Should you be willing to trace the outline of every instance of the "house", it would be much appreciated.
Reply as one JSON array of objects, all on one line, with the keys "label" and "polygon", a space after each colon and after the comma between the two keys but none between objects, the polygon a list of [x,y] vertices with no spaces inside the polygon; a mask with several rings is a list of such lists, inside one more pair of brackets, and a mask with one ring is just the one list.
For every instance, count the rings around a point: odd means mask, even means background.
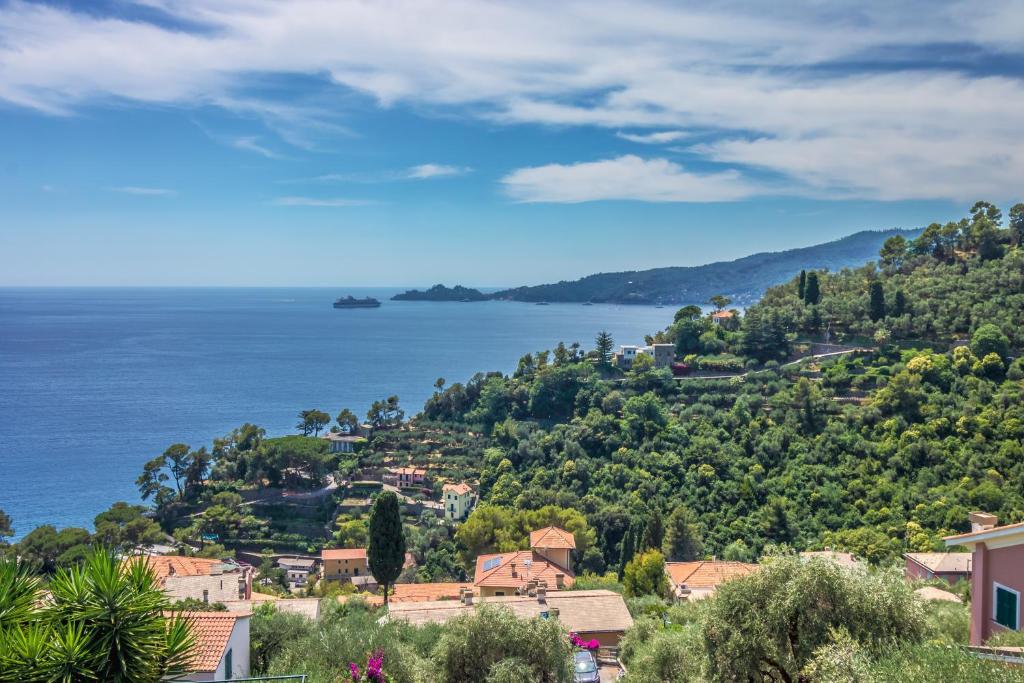
[{"label": "house", "polygon": [[655,368],[669,369],[675,359],[675,344],[653,344],[648,346],[625,345],[620,346],[620,350],[614,356],[614,362],[616,366],[624,370],[629,370],[639,355],[648,355],[653,359]]},{"label": "house", "polygon": [[803,560],[809,560],[817,558],[832,562],[843,568],[860,570],[865,568],[864,563],[851,553],[828,550],[810,551],[800,552],[799,555]]},{"label": "house", "polygon": [[289,585],[297,587],[305,586],[308,582],[309,576],[315,570],[316,560],[309,558],[286,557],[277,559],[277,565],[285,574],[285,580]]},{"label": "house", "polygon": [[737,313],[732,310],[715,311],[710,316],[713,323],[719,325],[730,323]]},{"label": "house", "polygon": [[445,509],[445,519],[452,521],[458,521],[464,519],[468,514],[472,506],[474,497],[472,489],[465,483],[453,484],[447,483],[442,487],[443,501]]},{"label": "house", "polygon": [[426,486],[426,469],[410,467],[402,467],[400,468],[391,468],[383,475],[382,480],[385,484],[389,484],[403,488],[421,488]]},{"label": "house", "polygon": [[730,579],[747,575],[757,570],[758,565],[732,561],[713,561],[673,562],[666,563],[665,571],[668,576],[671,595],[675,600],[698,600],[712,595],[719,585]]},{"label": "house", "polygon": [[189,621],[196,640],[196,649],[188,672],[182,680],[191,681],[222,681],[237,678],[247,678],[250,673],[250,613],[246,612],[183,612],[182,616]]},{"label": "house", "polygon": [[971,553],[965,552],[924,552],[922,553],[905,553],[903,556],[905,560],[905,577],[909,580],[921,580],[942,579],[952,585],[961,580],[970,580],[972,564],[972,558]]},{"label": "house", "polygon": [[355,452],[357,444],[363,443],[367,440],[361,436],[336,432],[327,432],[320,437],[328,441],[329,445],[329,451],[332,453],[351,453]]},{"label": "house", "polygon": [[321,554],[322,568],[322,579],[327,580],[345,581],[358,576],[365,576],[370,574],[369,570],[366,550],[361,548],[350,548],[348,549],[324,549]]},{"label": "house", "polygon": [[481,597],[504,596],[527,594],[541,586],[551,591],[570,587],[574,581],[574,574],[571,569],[571,554],[575,547],[574,535],[564,530],[553,526],[530,533],[531,550],[482,555],[477,558],[474,579],[474,585]]},{"label": "house", "polygon": [[993,633],[1002,630],[1021,630],[1021,595],[1024,590],[1024,522],[1005,526],[997,526],[997,518],[993,515],[974,511],[970,516],[972,532],[945,538],[946,546],[967,546],[972,552],[970,645],[982,646]]},{"label": "house", "polygon": [[443,624],[450,619],[469,612],[478,604],[499,605],[507,608],[520,618],[533,618],[558,619],[567,632],[575,632],[586,640],[596,639],[604,647],[617,647],[623,635],[634,623],[621,594],[606,590],[582,590],[550,593],[539,591],[536,596],[510,596],[482,598],[477,602],[471,593],[463,593],[462,599],[421,602],[401,602],[392,604],[388,619],[403,619],[414,625],[433,623]]},{"label": "house", "polygon": [[242,566],[232,561],[171,555],[145,555],[145,560],[168,596],[174,600],[194,599],[209,603],[223,602],[229,600],[250,599],[252,592],[252,567]]}]

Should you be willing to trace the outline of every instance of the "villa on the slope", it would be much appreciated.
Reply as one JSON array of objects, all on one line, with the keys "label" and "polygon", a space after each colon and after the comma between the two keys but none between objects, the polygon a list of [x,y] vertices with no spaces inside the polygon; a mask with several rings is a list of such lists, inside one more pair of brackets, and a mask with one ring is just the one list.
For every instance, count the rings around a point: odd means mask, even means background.
[{"label": "villa on the slope", "polygon": [[474,579],[474,586],[481,597],[508,596],[519,594],[528,595],[542,585],[548,592],[571,587],[575,578],[572,569],[572,553],[576,547],[574,536],[566,530],[551,526],[530,533],[530,550],[488,554],[477,557]]},{"label": "villa on the slope", "polygon": [[144,557],[166,594],[174,600],[194,599],[209,603],[223,602],[229,600],[250,599],[252,592],[252,568],[230,561],[172,555],[149,555]]},{"label": "villa on the slope", "polygon": [[654,367],[668,369],[674,360],[676,345],[671,344],[653,344],[645,346],[627,345],[622,345],[618,352],[614,354],[613,363],[622,370],[629,370],[638,356],[645,355],[649,356],[653,359]]},{"label": "villa on the slope", "polygon": [[472,507],[474,499],[473,491],[468,484],[463,482],[457,484],[445,483],[442,488],[442,498],[444,507],[445,519],[449,521],[462,521],[468,514]]}]

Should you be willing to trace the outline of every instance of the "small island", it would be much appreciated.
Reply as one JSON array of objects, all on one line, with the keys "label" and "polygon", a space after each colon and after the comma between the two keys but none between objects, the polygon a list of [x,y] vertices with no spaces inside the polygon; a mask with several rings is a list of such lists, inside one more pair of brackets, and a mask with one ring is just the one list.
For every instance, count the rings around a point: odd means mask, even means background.
[{"label": "small island", "polygon": [[391,300],[402,301],[444,301],[471,302],[488,300],[488,296],[476,289],[456,285],[450,288],[442,284],[437,284],[424,291],[413,289],[393,296]]}]

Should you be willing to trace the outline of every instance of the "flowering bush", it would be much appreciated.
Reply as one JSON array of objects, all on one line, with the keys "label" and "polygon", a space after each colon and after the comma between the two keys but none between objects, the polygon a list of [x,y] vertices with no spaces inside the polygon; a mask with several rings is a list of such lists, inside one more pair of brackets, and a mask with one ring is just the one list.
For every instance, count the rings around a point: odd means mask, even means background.
[{"label": "flowering bush", "polygon": [[377,650],[368,658],[366,666],[365,674],[362,674],[358,665],[353,662],[349,662],[349,668],[351,679],[353,683],[387,683],[387,679],[383,672],[383,652]]},{"label": "flowering bush", "polygon": [[582,649],[590,651],[597,651],[600,647],[600,643],[595,638],[588,641],[582,639],[578,634],[573,632],[574,633],[570,633],[570,641],[573,646]]}]

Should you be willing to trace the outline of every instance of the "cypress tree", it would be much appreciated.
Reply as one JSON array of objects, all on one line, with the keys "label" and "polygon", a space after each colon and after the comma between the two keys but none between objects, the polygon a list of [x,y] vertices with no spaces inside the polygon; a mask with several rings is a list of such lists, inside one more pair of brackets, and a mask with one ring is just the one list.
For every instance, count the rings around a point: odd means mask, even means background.
[{"label": "cypress tree", "polygon": [[894,299],[892,315],[896,317],[902,316],[906,311],[906,301],[905,296],[902,290],[897,290],[894,295]]},{"label": "cypress tree", "polygon": [[622,582],[624,575],[625,566],[632,559],[635,554],[635,531],[631,525],[625,532],[622,542],[618,572],[618,581]]},{"label": "cypress tree", "polygon": [[813,271],[807,275],[804,296],[804,300],[807,304],[814,305],[818,304],[820,301],[820,297],[819,278],[817,273]]},{"label": "cypress tree", "polygon": [[664,526],[661,512],[656,510],[650,516],[644,529],[641,542],[639,546],[639,551],[644,552],[650,549],[660,549],[664,539]]},{"label": "cypress tree", "polygon": [[807,275],[806,270],[801,270],[799,276],[798,291],[798,295],[801,300],[803,300],[805,296],[806,283],[807,279]]},{"label": "cypress tree", "polygon": [[384,607],[388,609],[388,590],[401,573],[405,557],[406,546],[397,495],[390,491],[386,491],[378,495],[371,510],[369,521],[369,544],[367,552],[369,568],[377,583],[384,588]]},{"label": "cypress tree", "polygon": [[883,288],[881,282],[877,281],[872,281],[869,286],[869,315],[871,320],[875,322],[885,317],[885,301]]}]

